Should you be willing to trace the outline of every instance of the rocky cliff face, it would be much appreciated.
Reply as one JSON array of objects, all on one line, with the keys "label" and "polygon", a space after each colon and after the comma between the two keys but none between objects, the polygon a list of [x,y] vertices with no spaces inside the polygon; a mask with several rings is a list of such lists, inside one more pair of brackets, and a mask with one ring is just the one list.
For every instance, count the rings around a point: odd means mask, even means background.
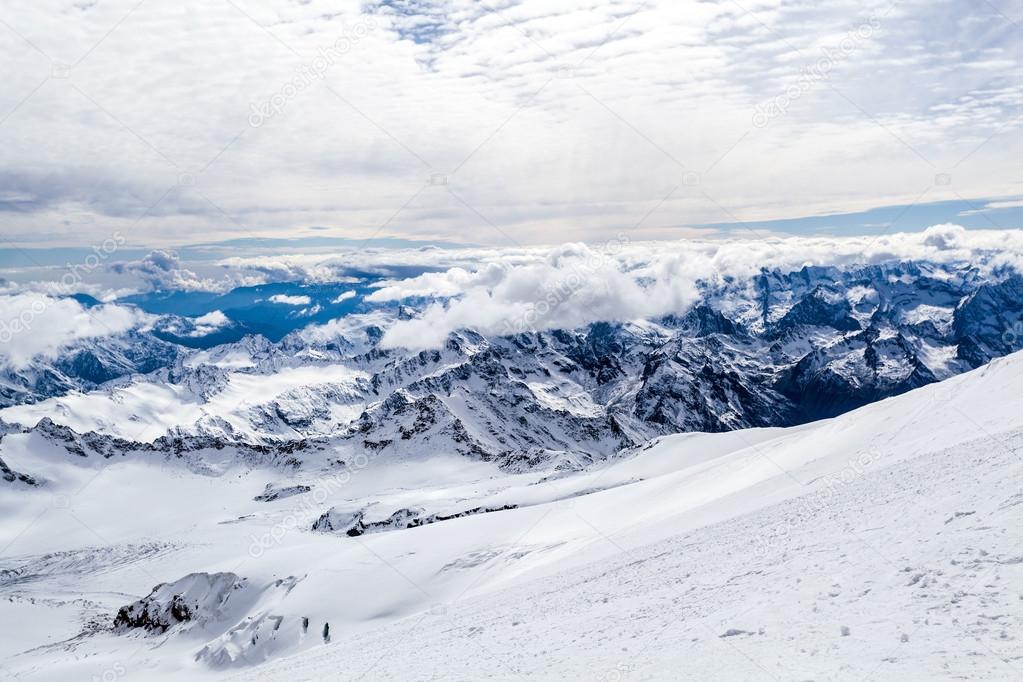
[{"label": "rocky cliff face", "polygon": [[951,331],[959,341],[957,357],[974,368],[1019,348],[1023,343],[1023,277],[1017,275],[995,284],[984,284],[962,300],[955,310]]},{"label": "rocky cliff face", "polygon": [[119,609],[112,624],[116,631],[139,629],[153,633],[163,633],[173,628],[188,624],[198,624],[219,620],[223,615],[233,594],[244,587],[244,580],[232,572],[217,573],[193,573],[173,582],[157,585],[146,597]]}]

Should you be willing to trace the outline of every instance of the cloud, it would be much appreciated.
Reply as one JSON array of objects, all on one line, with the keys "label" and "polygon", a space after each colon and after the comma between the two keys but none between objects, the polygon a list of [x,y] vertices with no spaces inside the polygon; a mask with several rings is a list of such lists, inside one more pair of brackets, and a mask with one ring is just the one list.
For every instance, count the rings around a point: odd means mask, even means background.
[{"label": "cloud", "polygon": [[498,284],[506,274],[507,264],[491,263],[476,271],[470,271],[460,267],[437,273],[427,273],[395,283],[383,283],[376,285],[379,289],[366,297],[367,302],[382,302],[400,300],[416,296],[425,297],[448,297],[456,295],[470,288]]},{"label": "cloud", "polygon": [[203,337],[235,324],[226,314],[219,310],[214,310],[208,313],[194,318],[174,315],[168,315],[157,318],[154,325],[159,331],[179,337],[196,338]]},{"label": "cloud", "polygon": [[[739,277],[754,273],[761,267],[800,267],[805,263],[827,263],[881,262],[902,257],[966,262],[973,256],[995,264],[995,253],[1002,252],[999,261],[1012,265],[1019,257],[1019,230],[967,230],[957,225],[939,224],[917,233],[895,233],[856,237],[798,237],[763,231],[761,239],[711,238],[653,241],[633,240],[631,231],[606,242],[568,248],[545,246],[480,247],[436,249],[370,249],[340,248],[328,253],[285,254],[277,256],[236,257],[215,261],[181,263],[172,253],[156,252],[137,262],[115,266],[128,279],[109,282],[109,288],[100,287],[98,281],[75,290],[85,290],[104,301],[129,292],[142,281],[145,288],[224,291],[231,288],[279,282],[360,284],[372,288],[363,300],[372,305],[403,301],[416,304],[423,299],[452,299],[471,291],[504,291],[518,275],[516,269],[533,267],[540,282],[566,277],[558,263],[585,260],[579,249],[602,253],[613,249],[616,268],[627,275],[649,277],[661,277],[657,268],[683,267],[703,278],[719,272]],[[68,293],[52,282],[35,281],[25,284],[8,283],[6,291],[34,290],[43,293]],[[285,297],[271,300],[298,307],[311,307],[311,299]],[[352,295],[346,292],[334,297],[334,304]],[[671,266],[669,256],[683,265]],[[57,278],[65,274],[60,269],[54,271]],[[539,298],[530,293],[524,300]]]},{"label": "cloud", "polygon": [[111,264],[108,269],[117,275],[135,275],[147,286],[155,290],[208,290],[217,287],[214,282],[199,277],[192,270],[182,267],[179,256],[171,251],[157,249],[152,251],[140,260],[116,263]]},{"label": "cloud", "polygon": [[371,263],[376,250],[360,250],[339,248],[331,254],[298,254],[282,253],[269,256],[237,256],[221,259],[216,265],[225,270],[229,277],[244,279],[247,285],[270,282],[290,281],[342,283],[353,284],[361,282],[361,278],[346,274],[363,264]]},{"label": "cloud", "polygon": [[160,331],[182,337],[196,338],[206,336],[233,324],[232,320],[220,310],[215,310],[206,314],[193,318],[170,315],[159,318],[156,324]]},{"label": "cloud", "polygon": [[120,334],[149,323],[150,317],[131,307],[112,305],[100,305],[87,308],[74,299],[54,297],[33,293],[0,296],[0,340],[0,363],[19,369],[27,366],[36,358],[55,359],[62,348],[77,341]]},{"label": "cloud", "polygon": [[395,317],[389,312],[382,310],[375,310],[362,314],[348,315],[325,323],[306,326],[297,332],[303,339],[310,343],[321,344],[336,341],[339,337],[354,342],[368,343],[377,339],[381,332],[395,323]]},{"label": "cloud", "polygon": [[998,210],[1017,208],[1023,208],[1023,199],[1007,200],[986,202],[982,207],[978,208],[961,211],[958,215],[963,216],[977,215],[987,213]]},{"label": "cloud", "polygon": [[311,304],[311,297],[304,295],[293,295],[277,294],[269,297],[269,301],[273,303],[294,306],[307,306]]},{"label": "cloud", "polygon": [[[524,246],[451,249],[340,250],[335,253],[236,258],[214,264],[233,281],[247,280],[257,268],[260,282],[277,272],[290,281],[330,282],[331,275],[350,282],[349,271],[391,273],[389,278],[373,282],[374,291],[364,298],[370,304],[408,303],[421,308],[413,319],[373,317],[386,346],[418,349],[442,345],[450,331],[468,327],[489,334],[506,334],[535,329],[574,328],[596,321],[627,321],[685,312],[696,299],[699,288],[728,278],[749,279],[764,268],[794,271],[806,265],[841,266],[911,260],[957,264],[997,275],[1004,267],[1023,272],[1023,230],[967,230],[955,224],[938,224],[921,232],[852,237],[797,237],[772,234],[760,239],[692,239],[653,242],[632,240],[626,233],[600,244],[570,243],[555,247]],[[92,318],[108,320],[110,329],[123,330],[143,320],[134,309],[109,304],[84,311],[76,302],[39,293],[16,293],[18,285],[10,283],[0,290],[6,309],[15,311],[0,330],[11,329],[16,317],[36,300],[44,300],[43,311],[61,310],[57,320],[31,314],[37,333],[19,334],[4,354],[10,362],[23,363],[36,352],[53,353],[65,340],[103,333]],[[153,276],[168,275],[162,281],[172,285],[175,273],[190,272],[172,254],[156,252],[139,261],[137,271]],[[269,301],[295,307],[287,313],[297,318],[320,313],[309,295],[276,294]],[[209,333],[231,322],[218,310],[192,321],[178,333]],[[345,334],[355,322],[346,319],[311,328],[309,334]],[[335,300],[349,300],[352,292],[345,291]],[[399,277],[394,272],[419,273]]]},{"label": "cloud", "polygon": [[943,251],[959,248],[968,243],[969,239],[967,231],[961,226],[953,224],[941,224],[932,226],[925,230],[922,236],[924,245]]},{"label": "cloud", "polygon": [[333,304],[338,304],[350,299],[355,298],[357,295],[355,291],[348,290],[342,293],[330,302]]},{"label": "cloud", "polygon": [[[0,200],[5,237],[20,244],[95,243],[117,229],[149,247],[245,236],[293,235],[326,226],[347,237],[414,236],[503,245],[599,240],[629,228],[637,239],[674,237],[698,226],[857,211],[918,201],[1018,195],[1014,177],[1023,148],[1023,45],[1015,28],[988,3],[776,0],[730,3],[627,0],[611,3],[532,0],[416,2],[303,1],[200,3],[185,14],[173,4],[112,0],[82,7],[69,22],[64,0],[41,0],[10,7],[0,39],[7,81],[0,95],[4,157]],[[955,169],[947,182],[935,183],[935,169]],[[776,110],[760,128],[756,113]]]},{"label": "cloud", "polygon": [[384,282],[367,300],[394,301],[425,297],[446,299],[428,305],[418,318],[398,321],[385,332],[382,346],[420,349],[441,346],[450,332],[466,327],[488,334],[509,334],[530,330],[576,328],[595,321],[631,321],[685,312],[697,297],[699,284],[710,285],[728,278],[750,279],[764,268],[792,271],[807,265],[841,266],[911,260],[958,264],[990,271],[1007,266],[1023,272],[1023,231],[969,231],[957,225],[937,225],[919,233],[898,233],[873,237],[824,238],[774,237],[761,240],[634,242],[622,239],[594,247],[574,243],[547,250],[533,250],[531,259],[525,260],[525,251],[511,250],[503,257],[490,253],[488,261],[474,269],[463,266],[411,278]]},{"label": "cloud", "polygon": [[221,310],[215,310],[203,315],[195,318],[193,322],[195,326],[188,336],[196,337],[205,336],[210,334],[232,324],[232,322]]}]

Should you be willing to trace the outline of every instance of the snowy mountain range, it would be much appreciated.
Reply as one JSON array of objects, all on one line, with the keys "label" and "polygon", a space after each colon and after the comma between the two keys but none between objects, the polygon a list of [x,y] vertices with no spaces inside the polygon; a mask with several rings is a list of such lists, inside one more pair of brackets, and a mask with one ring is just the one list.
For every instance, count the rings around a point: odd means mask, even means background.
[{"label": "snowy mountain range", "polygon": [[339,673],[343,679],[449,679],[664,679],[683,666],[702,679],[919,678],[922,672],[992,679],[1019,663],[1023,584],[1019,543],[1022,354],[1016,352],[1023,308],[1023,277],[936,263],[903,262],[859,267],[812,267],[703,284],[696,304],[671,316],[500,336],[464,329],[449,333],[442,347],[414,352],[382,343],[390,328],[423,315],[422,307],[365,305],[328,324],[303,327],[273,342],[258,334],[206,348],[186,348],[144,330],[76,342],[53,361],[6,369],[0,429],[0,619],[26,625],[0,642],[0,673],[23,679],[316,679]]},{"label": "snowy mountain range", "polygon": [[[1023,345],[1016,332],[1023,323],[1023,277],[983,277],[975,270],[925,263],[909,262],[854,268],[805,267],[792,273],[764,272],[748,281],[728,281],[703,288],[700,300],[687,311],[654,320],[625,323],[595,323],[580,329],[527,332],[490,338],[467,329],[451,333],[442,348],[418,352],[381,348],[379,340],[396,320],[417,315],[414,309],[388,307],[352,314],[327,331],[302,328],[273,343],[258,335],[196,352],[140,332],[82,342],[65,350],[57,361],[5,372],[3,421],[31,429],[44,417],[86,435],[104,451],[156,448],[181,452],[230,445],[271,452],[327,446],[347,452],[373,451],[399,457],[438,448],[522,470],[550,460],[575,469],[663,434],[793,425],[838,414],[975,368]],[[99,445],[104,437],[128,442]]]}]

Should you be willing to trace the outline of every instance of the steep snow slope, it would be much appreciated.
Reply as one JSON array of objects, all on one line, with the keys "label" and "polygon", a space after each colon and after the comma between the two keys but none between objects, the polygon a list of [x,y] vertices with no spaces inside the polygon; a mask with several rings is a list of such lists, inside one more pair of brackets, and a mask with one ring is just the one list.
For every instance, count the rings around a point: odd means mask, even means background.
[{"label": "steep snow slope", "polygon": [[[1023,442],[1023,355],[1015,354],[969,373],[827,420],[793,428],[666,436],[581,472],[538,470],[509,475],[492,463],[427,452],[414,459],[365,458],[315,472],[244,466],[228,452],[195,452],[215,464],[203,475],[144,452],[110,460],[73,455],[39,432],[6,434],[0,453],[11,469],[38,474],[46,485],[0,484],[0,510],[8,520],[0,531],[0,623],[24,622],[26,627],[4,627],[5,667],[25,680],[115,675],[127,679],[393,679],[397,678],[692,679],[923,679],[937,676],[1004,679],[1021,666],[1019,638],[1023,633],[1023,498],[1019,449]],[[112,626],[120,608],[158,615],[166,630]],[[359,513],[362,535],[312,525],[333,509],[335,519]]]}]

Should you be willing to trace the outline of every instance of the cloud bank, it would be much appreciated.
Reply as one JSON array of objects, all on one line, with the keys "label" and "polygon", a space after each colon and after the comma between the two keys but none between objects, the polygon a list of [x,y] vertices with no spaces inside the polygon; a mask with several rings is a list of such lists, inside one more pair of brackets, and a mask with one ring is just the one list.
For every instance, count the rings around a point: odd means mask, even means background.
[{"label": "cloud bank", "polygon": [[[769,237],[761,239],[693,239],[661,242],[633,241],[626,233],[601,244],[572,243],[554,247],[379,250],[346,249],[330,255],[311,254],[234,258],[214,263],[225,281],[266,283],[277,273],[289,282],[354,282],[349,272],[414,272],[419,274],[377,280],[364,300],[376,324],[384,329],[383,346],[417,349],[439,347],[450,332],[467,327],[488,334],[510,334],[530,330],[577,328],[596,321],[629,321],[683,313],[695,302],[699,287],[732,278],[748,279],[765,268],[792,271],[805,266],[848,266],[910,260],[957,264],[995,274],[1011,270],[1023,273],[1023,230],[967,230],[958,225],[942,224],[917,233],[898,233],[858,237]],[[110,304],[86,308],[72,299],[52,297],[43,292],[17,291],[9,287],[0,297],[7,318],[0,321],[0,354],[7,363],[22,366],[38,354],[53,358],[61,346],[79,339],[119,333],[151,322],[134,308]],[[294,317],[308,317],[319,312],[308,296],[279,294],[269,300],[292,307]],[[193,321],[187,331],[205,334],[224,328],[230,321],[221,311],[215,311]],[[333,323],[307,328],[311,338],[328,337],[360,322],[349,317]],[[412,319],[396,319],[372,308],[403,303],[420,310]],[[190,268],[176,260],[145,259],[159,272],[179,272]],[[338,295],[338,301],[351,299],[351,291]],[[151,268],[142,268],[141,276],[150,277]]]},{"label": "cloud bank", "polygon": [[62,347],[77,341],[120,334],[146,324],[150,318],[133,307],[114,305],[100,305],[87,308],[77,301],[69,298],[56,298],[34,293],[0,296],[0,344],[0,364],[22,369],[36,358],[55,359]]},{"label": "cloud bank", "polygon": [[807,266],[839,266],[913,260],[953,263],[990,270],[1008,268],[1023,272],[1023,231],[968,231],[957,225],[936,225],[923,232],[852,238],[776,238],[757,240],[632,243],[623,238],[597,247],[575,244],[531,252],[533,258],[523,263],[524,253],[514,250],[502,256],[494,254],[476,269],[457,266],[443,272],[383,282],[367,300],[392,302],[427,297],[446,299],[429,305],[419,318],[399,321],[387,330],[382,342],[385,347],[428,348],[441,346],[450,331],[469,327],[486,334],[511,334],[525,331],[561,328],[572,329],[594,321],[627,321],[684,313],[696,299],[698,282],[713,284],[727,278],[751,278],[764,268],[791,271]]},{"label": "cloud bank", "polygon": [[311,304],[311,297],[304,295],[295,295],[277,294],[269,297],[269,301],[276,304],[295,306],[306,306]]},{"label": "cloud bank", "polygon": [[108,267],[109,271],[116,274],[133,276],[142,282],[145,288],[156,290],[181,290],[185,291],[208,290],[215,288],[217,283],[197,276],[195,272],[182,265],[180,257],[171,251],[157,249],[152,251],[141,260],[113,263]]}]

